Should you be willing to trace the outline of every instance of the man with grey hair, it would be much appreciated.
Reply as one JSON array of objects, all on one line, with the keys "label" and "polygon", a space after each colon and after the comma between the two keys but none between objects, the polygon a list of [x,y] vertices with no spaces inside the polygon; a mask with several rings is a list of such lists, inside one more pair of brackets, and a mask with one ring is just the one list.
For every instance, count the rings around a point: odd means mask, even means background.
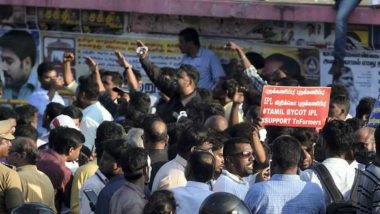
[{"label": "man with grey hair", "polygon": [[56,210],[55,207],[54,196],[55,194],[53,186],[48,176],[42,172],[38,170],[36,166],[38,155],[38,150],[35,143],[31,138],[20,137],[15,139],[12,143],[9,154],[7,159],[9,163],[17,167],[17,172],[19,175],[21,182],[22,190],[25,202],[38,202],[46,205],[50,207],[51,209]]},{"label": "man with grey hair", "polygon": [[133,128],[129,130],[127,134],[127,144],[131,146],[133,148],[139,147],[140,148],[144,148],[144,145],[142,137],[144,134],[144,130],[140,128]]}]

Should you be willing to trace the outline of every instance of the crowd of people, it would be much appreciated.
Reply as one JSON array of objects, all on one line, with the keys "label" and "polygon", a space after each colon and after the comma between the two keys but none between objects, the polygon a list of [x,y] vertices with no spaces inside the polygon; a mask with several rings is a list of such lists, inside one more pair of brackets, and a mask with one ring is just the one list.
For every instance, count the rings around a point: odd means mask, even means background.
[{"label": "crowd of people", "polygon": [[[149,48],[141,41],[137,41],[138,55],[143,71],[135,70],[121,52],[115,52],[115,60],[124,70],[123,75],[117,72],[102,70],[91,57],[85,58],[91,72],[76,79],[70,66],[75,58],[74,53],[65,53],[63,61],[63,77],[59,77],[54,67],[48,61],[38,65],[36,75],[39,83],[32,84],[31,77],[23,76],[24,85],[12,84],[22,69],[35,63],[23,48],[14,48],[18,44],[7,45],[0,42],[3,51],[2,60],[10,69],[4,70],[5,82],[0,88],[6,96],[28,100],[29,104],[16,107],[0,106],[0,213],[70,213],[77,214],[104,213],[185,214],[200,213],[204,214],[295,213],[380,213],[380,138],[380,130],[366,127],[368,120],[376,99],[369,97],[362,98],[356,108],[356,115],[350,115],[350,97],[345,87],[337,84],[332,84],[328,120],[322,129],[273,126],[261,127],[260,122],[261,95],[264,85],[297,86],[306,84],[299,67],[290,61],[281,61],[282,56],[273,55],[265,59],[255,52],[246,53],[237,44],[229,42],[225,48],[235,51],[241,62],[222,66],[218,58],[211,50],[201,47],[197,31],[187,27],[179,33],[179,49],[184,55],[180,68],[158,67],[149,60]],[[159,99],[154,103],[155,95],[141,92],[142,83],[141,72],[146,74],[159,91]],[[70,106],[58,92],[64,88],[75,93],[75,100]]]}]

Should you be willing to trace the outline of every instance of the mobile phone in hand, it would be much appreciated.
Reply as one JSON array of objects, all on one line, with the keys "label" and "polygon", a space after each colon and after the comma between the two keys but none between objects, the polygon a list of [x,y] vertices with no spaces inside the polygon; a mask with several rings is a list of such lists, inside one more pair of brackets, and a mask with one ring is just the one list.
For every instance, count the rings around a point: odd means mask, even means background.
[{"label": "mobile phone in hand", "polygon": [[89,201],[90,201],[90,207],[92,211],[95,211],[95,209],[98,197],[96,193],[92,190],[86,189],[88,190],[84,190],[84,193]]}]

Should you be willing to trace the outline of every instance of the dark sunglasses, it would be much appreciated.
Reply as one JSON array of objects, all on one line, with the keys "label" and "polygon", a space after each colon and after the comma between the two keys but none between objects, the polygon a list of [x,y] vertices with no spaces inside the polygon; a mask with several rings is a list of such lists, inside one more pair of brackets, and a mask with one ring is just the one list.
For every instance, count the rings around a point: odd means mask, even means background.
[{"label": "dark sunglasses", "polygon": [[254,153],[250,151],[249,152],[247,151],[243,152],[237,153],[231,155],[231,156],[235,156],[241,158],[247,158],[254,157]]}]

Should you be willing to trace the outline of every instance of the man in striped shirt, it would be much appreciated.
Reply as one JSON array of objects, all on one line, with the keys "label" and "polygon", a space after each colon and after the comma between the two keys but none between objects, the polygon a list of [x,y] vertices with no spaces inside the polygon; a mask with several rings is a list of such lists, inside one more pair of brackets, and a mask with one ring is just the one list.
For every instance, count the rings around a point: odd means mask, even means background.
[{"label": "man in striped shirt", "polygon": [[357,205],[358,205],[357,213],[380,213],[380,129],[378,126],[375,132],[376,151],[376,157],[374,162],[368,166],[361,177],[358,189]]}]

